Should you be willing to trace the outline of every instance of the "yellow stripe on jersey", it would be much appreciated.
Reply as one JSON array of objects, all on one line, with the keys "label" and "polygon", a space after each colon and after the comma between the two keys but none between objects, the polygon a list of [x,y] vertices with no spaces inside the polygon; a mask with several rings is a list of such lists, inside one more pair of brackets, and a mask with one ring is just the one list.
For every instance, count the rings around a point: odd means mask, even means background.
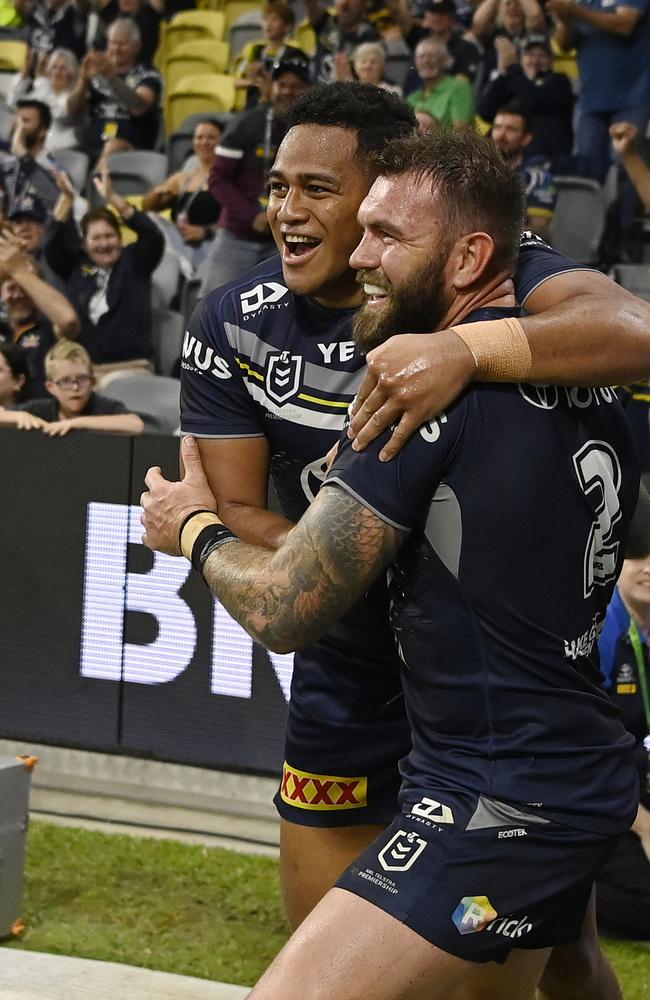
[{"label": "yellow stripe on jersey", "polygon": [[[339,401],[329,400],[302,393],[298,393],[297,398],[302,400],[307,401],[321,405],[341,409],[347,409],[350,405],[349,401]],[[264,375],[256,371],[247,363],[242,361],[236,357],[235,359],[240,368],[249,375],[264,383],[265,380]]]}]

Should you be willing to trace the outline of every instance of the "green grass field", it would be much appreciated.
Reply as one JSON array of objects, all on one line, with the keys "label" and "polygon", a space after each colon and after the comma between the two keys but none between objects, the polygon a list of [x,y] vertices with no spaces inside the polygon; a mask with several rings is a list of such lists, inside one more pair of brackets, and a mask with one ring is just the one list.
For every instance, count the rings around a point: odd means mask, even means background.
[{"label": "green grass field", "polygon": [[[117,962],[245,985],[253,984],[288,936],[280,899],[277,861],[218,849],[182,845],[175,842],[106,834],[39,823],[30,825],[23,917],[28,927],[21,939],[5,944],[10,947]],[[606,942],[606,950],[618,973],[626,1000],[650,1000],[650,951],[639,945]]]}]

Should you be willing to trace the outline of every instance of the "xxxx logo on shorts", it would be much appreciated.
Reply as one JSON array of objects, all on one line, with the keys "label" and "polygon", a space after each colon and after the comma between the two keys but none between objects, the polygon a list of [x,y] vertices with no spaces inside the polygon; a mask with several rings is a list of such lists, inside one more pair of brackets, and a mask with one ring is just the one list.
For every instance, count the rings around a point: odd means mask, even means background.
[{"label": "xxxx logo on shorts", "polygon": [[367,777],[333,776],[309,773],[298,770],[285,762],[283,766],[283,775],[280,793],[283,801],[290,805],[309,810],[331,810],[360,808],[367,805]]}]

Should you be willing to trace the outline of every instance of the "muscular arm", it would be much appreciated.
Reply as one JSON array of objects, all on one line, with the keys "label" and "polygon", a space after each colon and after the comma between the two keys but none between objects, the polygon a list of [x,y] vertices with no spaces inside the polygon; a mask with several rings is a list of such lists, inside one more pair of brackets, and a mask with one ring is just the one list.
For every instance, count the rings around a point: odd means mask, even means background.
[{"label": "muscular arm", "polygon": [[196,439],[207,479],[216,501],[220,519],[245,542],[274,550],[281,545],[294,524],[282,516],[266,509],[267,504],[270,449],[268,440],[264,437],[225,439]]},{"label": "muscular arm", "polygon": [[[606,385],[629,382],[645,377],[650,369],[650,304],[638,299],[596,271],[577,270],[549,277],[525,301],[525,309],[533,314],[520,319],[530,347],[532,363],[526,380],[571,385]],[[431,335],[396,336],[368,354],[368,372],[359,392],[350,431],[357,436],[357,447],[362,448],[393,423],[398,425],[381,455],[385,460],[394,456],[419,425],[445,409],[476,376],[476,365],[468,348],[453,331],[447,330]],[[485,322],[486,344],[491,336],[498,338],[499,321]]]},{"label": "muscular arm", "polygon": [[[239,541],[227,541],[209,555],[203,566],[203,576],[214,595],[256,640],[276,652],[287,652],[314,641],[345,613],[389,564],[406,537],[335,484],[323,488],[296,527],[287,536],[276,552]],[[183,525],[183,550],[188,556],[204,526],[199,519],[193,522],[192,513],[215,510],[216,505],[194,438],[184,438],[181,447],[184,471],[182,482],[167,482],[157,467],[149,470],[144,480],[148,488],[141,498],[145,531],[143,542],[152,549],[169,553],[178,551],[179,531]]]},{"label": "muscular arm", "polygon": [[531,349],[532,364],[529,380],[584,385],[607,385],[626,382],[645,377],[650,369],[650,305],[634,296],[598,272],[577,270],[549,278],[525,300],[525,309],[532,314],[521,320]]},{"label": "muscular arm", "polygon": [[287,652],[314,641],[348,610],[393,559],[405,536],[383,521],[340,488],[332,486],[322,491],[277,552],[272,553],[253,546],[232,543],[223,546],[207,559],[203,575],[211,590],[254,639],[276,652]]},{"label": "muscular arm", "polygon": [[587,24],[601,31],[621,37],[629,37],[636,28],[642,16],[640,11],[633,7],[621,6],[612,12],[593,10],[574,1],[570,6],[570,16]]}]

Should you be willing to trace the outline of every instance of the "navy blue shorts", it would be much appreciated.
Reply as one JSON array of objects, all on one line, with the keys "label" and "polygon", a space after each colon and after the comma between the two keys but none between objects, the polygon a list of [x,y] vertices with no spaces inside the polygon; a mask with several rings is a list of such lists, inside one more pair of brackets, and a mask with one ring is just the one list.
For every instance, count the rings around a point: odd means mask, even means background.
[{"label": "navy blue shorts", "polygon": [[368,824],[388,825],[399,809],[398,797],[401,781],[398,766],[400,759],[410,753],[411,741],[401,684],[399,660],[390,648],[380,663],[355,658],[353,650],[331,644],[316,644],[296,654],[289,707],[282,782],[274,800],[279,813],[285,819],[298,825],[320,827],[340,827]]},{"label": "navy blue shorts", "polygon": [[407,803],[393,822],[341,877],[336,885],[370,901],[445,952],[473,962],[504,962],[512,949],[536,949],[571,943],[578,940],[595,875],[612,853],[619,838],[589,833],[542,818],[530,811],[465,792],[426,792]]}]

